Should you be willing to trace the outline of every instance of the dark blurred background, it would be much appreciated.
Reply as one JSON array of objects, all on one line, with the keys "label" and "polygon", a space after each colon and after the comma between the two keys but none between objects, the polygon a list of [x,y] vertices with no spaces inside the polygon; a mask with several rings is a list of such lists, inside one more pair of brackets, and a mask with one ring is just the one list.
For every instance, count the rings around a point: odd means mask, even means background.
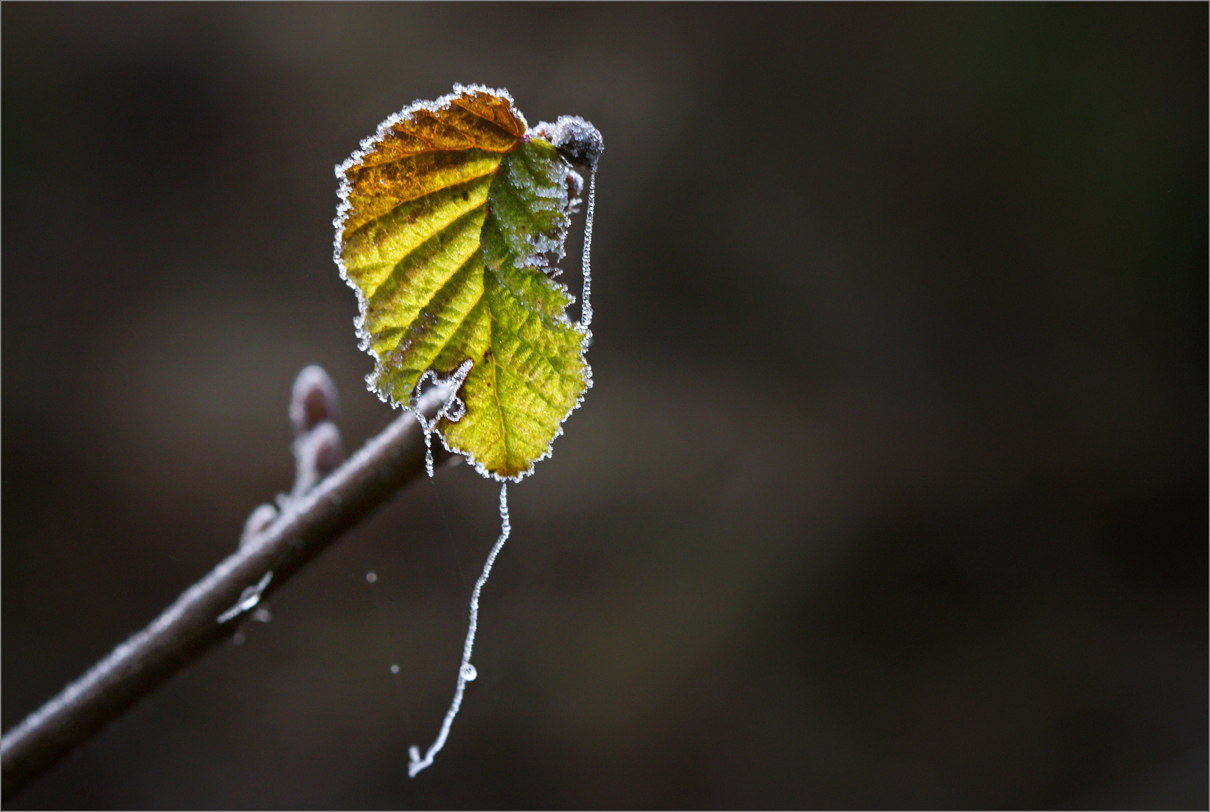
[{"label": "dark blurred background", "polygon": [[272,618],[179,676],[25,791],[11,806],[126,808],[1207,807],[1207,5],[3,5],[3,729],[8,730],[232,551],[247,513],[292,484],[288,388],[303,365],[321,363],[342,389],[346,446],[356,448],[395,416],[362,383],[372,364],[354,340],[355,299],[330,259],[338,164],[391,112],[467,81],[508,88],[530,123],[578,113],[603,131],[594,253],[594,387],[534,476],[510,491],[514,532],[484,592],[475,681],[436,766],[409,781],[407,746],[431,743],[453,692],[471,586],[498,531],[496,486],[458,465],[402,493],[271,599]]}]

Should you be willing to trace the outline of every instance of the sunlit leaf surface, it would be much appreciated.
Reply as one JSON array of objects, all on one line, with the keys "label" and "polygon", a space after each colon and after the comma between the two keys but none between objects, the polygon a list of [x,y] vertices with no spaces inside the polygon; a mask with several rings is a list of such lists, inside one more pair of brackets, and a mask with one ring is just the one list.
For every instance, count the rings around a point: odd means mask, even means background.
[{"label": "sunlit leaf surface", "polygon": [[407,406],[419,383],[433,378],[448,379],[467,373],[457,394],[465,409],[452,409],[435,424],[448,449],[465,454],[484,474],[518,480],[548,453],[562,423],[592,383],[584,353],[587,328],[570,322],[564,311],[573,298],[552,277],[551,261],[561,258],[572,204],[582,182],[565,156],[539,132],[530,131],[506,92],[456,86],[454,93],[433,103],[418,103],[387,120],[338,170],[342,203],[337,218],[336,259],[360,303],[358,327],[363,347],[375,357],[375,371],[367,378],[372,389],[393,404]]}]

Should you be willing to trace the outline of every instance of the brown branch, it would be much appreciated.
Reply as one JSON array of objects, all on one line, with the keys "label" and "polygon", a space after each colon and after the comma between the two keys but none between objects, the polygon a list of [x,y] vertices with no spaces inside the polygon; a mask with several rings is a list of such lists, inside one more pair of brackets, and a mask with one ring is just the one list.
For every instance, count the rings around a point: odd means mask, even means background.
[{"label": "brown branch", "polygon": [[[348,529],[367,516],[403,486],[425,474],[425,445],[415,417],[406,411],[351,458],[304,494],[287,501],[278,517],[183,594],[146,628],[132,636],[0,740],[0,760],[3,800],[9,798],[163,682],[223,640],[232,637],[256,602],[279,588]],[[420,399],[419,409],[431,420],[442,406],[446,393],[435,389]]]}]

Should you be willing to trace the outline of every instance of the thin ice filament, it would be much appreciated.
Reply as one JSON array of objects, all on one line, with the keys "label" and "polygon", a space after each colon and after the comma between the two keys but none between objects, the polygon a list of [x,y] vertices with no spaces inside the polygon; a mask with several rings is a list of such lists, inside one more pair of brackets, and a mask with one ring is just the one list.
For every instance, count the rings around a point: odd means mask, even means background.
[{"label": "thin ice filament", "polygon": [[586,330],[590,325],[593,314],[589,299],[591,291],[590,252],[595,202],[595,191],[596,163],[594,162],[592,168],[586,217],[585,236],[583,245],[582,264],[583,287],[582,294],[582,308],[580,326]]},{"label": "thin ice filament", "polygon": [[511,528],[507,502],[507,484],[502,482],[500,494],[501,535],[488,555],[481,575],[475,584],[470,602],[470,620],[454,696],[435,741],[421,759],[418,747],[412,746],[409,751],[410,762],[408,769],[409,777],[413,777],[432,763],[435,756],[443,747],[461,704],[466,683],[475,679],[478,673],[470,661],[476,632],[480,593],[490,574],[493,563],[511,532]]}]

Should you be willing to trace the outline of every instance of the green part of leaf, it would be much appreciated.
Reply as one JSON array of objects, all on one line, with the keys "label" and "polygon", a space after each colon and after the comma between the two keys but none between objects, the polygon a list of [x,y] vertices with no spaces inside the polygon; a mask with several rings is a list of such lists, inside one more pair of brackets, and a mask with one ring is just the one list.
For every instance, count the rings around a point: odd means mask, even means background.
[{"label": "green part of leaf", "polygon": [[418,196],[373,215],[343,237],[339,254],[347,277],[362,295],[362,341],[378,360],[369,384],[396,404],[407,404],[426,370],[446,379],[469,359],[473,364],[458,393],[466,408],[458,421],[443,417],[435,426],[448,448],[466,455],[484,474],[514,481],[531,472],[535,461],[548,455],[562,423],[590,385],[590,371],[584,356],[584,331],[566,318],[565,309],[573,298],[548,275],[548,256],[560,258],[569,223],[566,162],[545,139],[531,137],[504,154],[467,150],[463,162]]},{"label": "green part of leaf", "polygon": [[467,354],[475,363],[464,384],[466,415],[455,423],[444,417],[437,425],[449,447],[469,451],[489,471],[503,477],[518,477],[531,470],[533,462],[547,454],[563,420],[575,407],[588,385],[588,368],[583,355],[583,333],[568,321],[564,311],[573,299],[543,271],[546,252],[560,255],[569,224],[566,164],[549,143],[533,138],[505,156],[488,193],[488,213],[482,229],[482,253],[484,264],[481,329],[483,353]]},{"label": "green part of leaf", "polygon": [[558,258],[562,258],[562,249],[569,225],[566,164],[551,145],[543,139],[532,139],[504,157],[488,195],[489,217],[485,223],[483,237],[484,258],[488,267],[495,269],[505,266],[522,267],[545,260],[540,255],[555,252]]}]

